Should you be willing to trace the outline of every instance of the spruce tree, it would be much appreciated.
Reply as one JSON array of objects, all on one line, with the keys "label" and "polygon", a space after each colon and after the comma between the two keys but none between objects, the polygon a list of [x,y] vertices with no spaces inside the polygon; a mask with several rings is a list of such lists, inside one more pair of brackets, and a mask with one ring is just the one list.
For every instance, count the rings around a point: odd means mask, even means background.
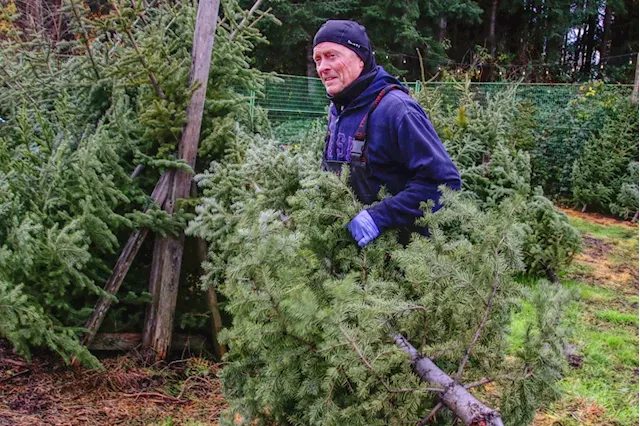
[{"label": "spruce tree", "polygon": [[638,159],[638,114],[630,114],[626,121],[607,120],[600,136],[594,136],[588,140],[582,154],[573,165],[572,188],[575,200],[583,205],[583,211],[590,207],[603,211],[609,211],[609,205],[614,203],[628,174],[629,163]]},{"label": "spruce tree", "polygon": [[611,212],[616,215],[624,219],[628,219],[632,218],[637,221],[639,206],[639,187],[638,183],[639,171],[638,162],[634,161],[628,164],[627,174],[623,179],[620,189],[614,201],[609,206]]},{"label": "spruce tree", "polygon": [[[100,14],[92,14],[87,1],[66,0],[57,17],[69,30],[67,38],[54,42],[38,31],[26,31],[10,39],[0,41],[0,128],[0,180],[3,190],[0,196],[0,292],[42,316],[41,321],[17,321],[9,309],[0,307],[1,330],[26,355],[32,346],[49,345],[67,358],[87,359],[76,338],[92,308],[117,258],[119,248],[133,229],[147,227],[161,235],[184,227],[193,203],[183,202],[176,215],[169,216],[155,205],[148,195],[164,171],[186,165],[176,160],[176,148],[185,118],[186,105],[194,88],[187,85],[196,8],[190,1],[163,2],[147,7],[143,1],[109,1]],[[232,0],[224,2],[214,50],[202,128],[200,157],[205,165],[220,156],[235,130],[235,119],[244,117],[249,89],[259,93],[268,77],[251,68],[249,53],[264,37],[248,22],[239,28],[246,13]],[[107,329],[127,316],[141,321],[141,306],[147,299],[146,286],[148,271],[144,262],[137,262],[121,290],[128,297],[112,313]],[[67,339],[65,345],[56,344],[41,325],[56,336]],[[259,130],[268,131],[264,123],[253,123]],[[132,332],[140,323],[132,322]]]},{"label": "spruce tree", "polygon": [[580,233],[570,225],[565,214],[557,210],[550,201],[542,195],[541,190],[532,188],[530,153],[520,148],[524,144],[531,144],[531,134],[520,134],[527,128],[525,124],[531,122],[531,109],[517,99],[515,85],[493,94],[476,93],[471,87],[470,80],[456,83],[457,102],[444,102],[441,90],[423,90],[417,96],[461,173],[464,187],[477,197],[483,209],[493,209],[509,197],[519,200],[519,219],[525,226],[527,233],[523,247],[524,259],[527,271],[532,274],[544,273],[555,280],[558,269],[568,264],[581,247]]},{"label": "spruce tree", "polygon": [[[560,288],[541,285],[540,290],[554,295],[553,304],[537,306],[522,352],[507,358],[509,315],[530,292],[512,279],[523,267],[521,247],[526,229],[517,220],[519,209],[518,195],[507,196],[492,209],[483,211],[473,194],[467,191],[458,194],[444,191],[444,208],[434,214],[428,213],[421,223],[431,230],[431,238],[416,237],[405,249],[397,243],[397,233],[389,230],[361,251],[353,241],[345,225],[362,207],[348,187],[346,170],[341,178],[319,171],[319,158],[322,130],[308,136],[300,150],[281,148],[279,141],[253,140],[241,134],[224,159],[198,178],[204,199],[187,231],[211,242],[203,285],[215,285],[227,299],[226,308],[234,319],[222,337],[230,349],[222,375],[225,395],[231,407],[224,422],[248,424],[313,424],[386,425],[421,420],[439,403],[438,393],[412,373],[406,354],[396,346],[389,333],[401,333],[425,356],[433,357],[439,367],[462,383],[499,381],[505,392],[500,396],[512,414],[507,424],[524,425],[538,405],[549,398],[562,369],[562,332],[558,324],[566,297]],[[440,422],[453,419],[445,409],[436,416]],[[554,360],[538,370],[541,359]]]}]

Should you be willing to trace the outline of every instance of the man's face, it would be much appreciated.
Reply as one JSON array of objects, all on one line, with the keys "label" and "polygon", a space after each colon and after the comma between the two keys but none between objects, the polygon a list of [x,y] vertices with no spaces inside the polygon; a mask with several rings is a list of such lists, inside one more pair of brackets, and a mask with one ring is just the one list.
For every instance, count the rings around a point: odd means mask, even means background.
[{"label": "man's face", "polygon": [[313,49],[314,61],[316,65],[316,70],[324,85],[328,94],[333,95],[338,94],[358,78],[361,72],[364,67],[364,63],[357,54],[350,49],[337,43],[329,42],[321,42]]}]

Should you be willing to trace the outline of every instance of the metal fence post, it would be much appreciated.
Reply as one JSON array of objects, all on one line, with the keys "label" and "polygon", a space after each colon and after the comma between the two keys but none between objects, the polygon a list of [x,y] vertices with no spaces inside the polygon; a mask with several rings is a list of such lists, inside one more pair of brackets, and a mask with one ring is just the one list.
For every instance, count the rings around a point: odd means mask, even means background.
[{"label": "metal fence post", "polygon": [[249,114],[251,126],[252,131],[255,131],[255,125],[254,121],[255,113],[255,107],[256,95],[255,90],[251,90],[250,92],[249,107]]}]

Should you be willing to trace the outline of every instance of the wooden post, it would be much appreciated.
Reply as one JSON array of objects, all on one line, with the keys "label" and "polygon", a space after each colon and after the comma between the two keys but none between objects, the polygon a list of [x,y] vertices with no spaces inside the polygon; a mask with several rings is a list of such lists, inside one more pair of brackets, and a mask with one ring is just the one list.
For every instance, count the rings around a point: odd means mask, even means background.
[{"label": "wooden post", "polygon": [[[143,344],[153,350],[157,359],[165,359],[170,346],[184,244],[184,232],[177,236],[157,237],[154,251],[151,276],[149,285],[153,297],[152,312],[146,319],[144,331]],[[193,170],[197,152],[204,105],[220,0],[200,0],[196,19],[189,84],[199,83],[198,89],[194,92],[187,110],[187,123],[182,135],[179,147],[179,155]],[[173,183],[165,208],[168,213],[173,213],[177,201],[188,197],[192,178],[192,174],[184,170],[176,170]]]},{"label": "wooden post", "polygon": [[632,94],[632,101],[637,102],[638,102],[639,96],[638,98],[639,92],[639,76],[640,56],[640,52],[637,57],[636,64],[636,69],[635,73],[634,86]]}]

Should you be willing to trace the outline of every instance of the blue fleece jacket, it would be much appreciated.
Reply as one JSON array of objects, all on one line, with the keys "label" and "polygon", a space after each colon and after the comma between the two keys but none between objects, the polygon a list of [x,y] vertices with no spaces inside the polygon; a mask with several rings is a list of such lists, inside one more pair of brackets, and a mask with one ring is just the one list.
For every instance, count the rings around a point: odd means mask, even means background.
[{"label": "blue fleece jacket", "polygon": [[[385,96],[369,118],[368,124],[365,156],[370,170],[368,178],[378,191],[384,185],[392,196],[367,209],[381,232],[389,228],[413,227],[416,218],[424,216],[419,207],[421,202],[433,199],[437,210],[440,206],[438,186],[444,184],[457,191],[461,186],[460,175],[422,108],[405,91],[393,90]],[[352,143],[359,124],[380,91],[388,84],[402,84],[379,66],[377,74],[370,85],[358,96],[339,112],[334,104],[330,105],[329,124],[329,136],[325,150],[326,160],[349,162]]]}]

